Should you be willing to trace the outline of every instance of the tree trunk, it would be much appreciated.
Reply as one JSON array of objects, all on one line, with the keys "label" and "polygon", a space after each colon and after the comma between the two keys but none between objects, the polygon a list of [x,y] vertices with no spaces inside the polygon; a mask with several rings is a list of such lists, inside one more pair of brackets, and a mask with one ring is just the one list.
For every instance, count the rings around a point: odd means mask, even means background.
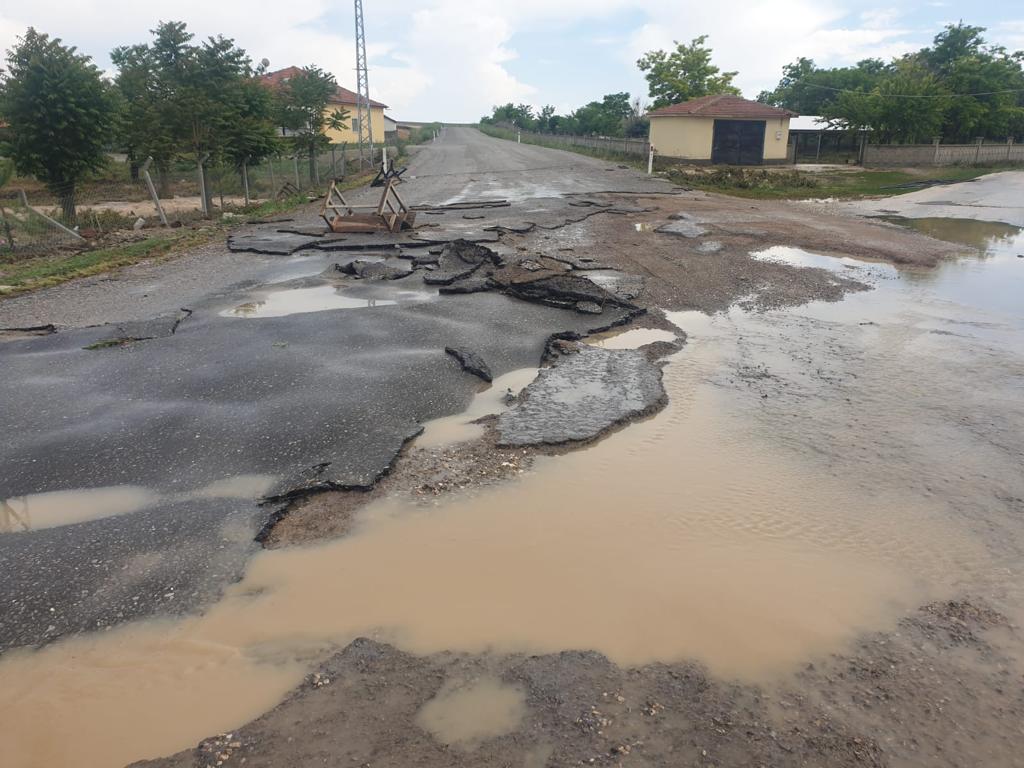
[{"label": "tree trunk", "polygon": [[317,183],[316,180],[317,173],[316,172],[316,152],[315,145],[311,143],[309,150],[309,172],[310,186],[315,187]]},{"label": "tree trunk", "polygon": [[59,200],[62,212],[62,218],[67,226],[71,227],[75,226],[77,215],[75,201],[75,188],[74,184],[69,184],[59,197]]}]

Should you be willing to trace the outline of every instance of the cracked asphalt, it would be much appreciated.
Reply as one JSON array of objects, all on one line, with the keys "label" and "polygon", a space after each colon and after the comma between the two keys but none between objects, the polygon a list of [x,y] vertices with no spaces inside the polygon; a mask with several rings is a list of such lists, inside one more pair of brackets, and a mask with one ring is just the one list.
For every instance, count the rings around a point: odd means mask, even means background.
[{"label": "cracked asphalt", "polygon": [[[324,279],[320,273],[369,253],[313,250],[300,245],[300,251],[274,256],[207,246],[183,257],[71,283],[0,302],[0,327],[55,324],[58,333],[0,342],[0,432],[0,499],[17,500],[37,494],[138,485],[153,497],[142,509],[66,525],[0,534],[0,650],[44,643],[69,633],[101,628],[134,618],[196,610],[217,597],[257,548],[253,538],[276,508],[262,499],[322,488],[368,487],[383,475],[424,421],[463,410],[480,386],[444,349],[452,346],[479,354],[495,375],[538,364],[552,333],[583,333],[624,321],[631,311],[612,302],[594,315],[512,298],[501,293],[436,294],[417,301],[401,301],[401,293],[429,291],[419,271],[399,280],[364,282],[339,275]],[[401,190],[411,204],[434,205],[484,199],[510,202],[467,219],[465,211],[442,212],[425,232],[433,244],[464,236],[493,242],[510,224],[551,229],[598,213],[595,204],[578,196],[605,191],[670,194],[671,186],[600,160],[492,139],[470,129],[450,128],[442,139],[418,151]],[[223,316],[263,292],[311,284],[332,285],[354,303],[376,299],[379,305],[262,317]],[[253,475],[269,478],[270,492],[212,494],[203,489]],[[296,216],[295,226],[317,222],[312,207]],[[371,199],[376,189],[356,196]]]}]

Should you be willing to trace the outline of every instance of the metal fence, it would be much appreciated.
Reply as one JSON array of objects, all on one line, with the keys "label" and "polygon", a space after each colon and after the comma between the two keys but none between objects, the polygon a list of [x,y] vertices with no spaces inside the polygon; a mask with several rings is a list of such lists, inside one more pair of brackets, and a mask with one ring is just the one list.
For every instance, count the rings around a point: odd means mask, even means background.
[{"label": "metal fence", "polygon": [[4,189],[0,196],[0,256],[14,251],[23,252],[47,251],[62,245],[71,245],[82,242],[83,238],[73,230],[58,222],[59,214],[55,207],[49,209],[30,205],[23,190],[11,189]]},{"label": "metal fence", "polygon": [[[278,156],[240,167],[224,165],[206,165],[200,174],[198,164],[178,163],[161,174],[144,164],[134,179],[125,157],[113,156],[106,175],[98,181],[82,182],[76,188],[77,222],[68,226],[61,212],[59,194],[36,184],[26,185],[29,194],[16,182],[0,191],[0,262],[5,254],[17,257],[78,245],[115,230],[173,226],[276,199],[322,194],[333,179],[347,179],[380,165],[385,148],[391,160],[398,154],[398,146],[375,147],[371,165],[361,162],[357,146],[336,146],[318,155],[312,164],[308,156]],[[208,209],[204,207],[203,180],[210,194]]]}]

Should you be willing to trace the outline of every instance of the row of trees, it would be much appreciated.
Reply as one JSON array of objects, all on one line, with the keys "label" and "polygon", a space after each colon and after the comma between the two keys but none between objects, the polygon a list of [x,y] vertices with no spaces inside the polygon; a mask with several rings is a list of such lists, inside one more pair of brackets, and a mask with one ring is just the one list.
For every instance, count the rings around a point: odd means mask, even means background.
[{"label": "row of trees", "polygon": [[494,107],[491,115],[482,118],[481,123],[512,125],[522,130],[546,133],[578,135],[593,135],[617,137],[630,137],[647,136],[647,120],[643,117],[645,109],[639,98],[633,99],[628,92],[605,95],[601,101],[594,101],[567,114],[556,114],[555,106],[547,105],[536,111],[531,105],[510,103]]},{"label": "row of trees", "polygon": [[[339,128],[349,117],[347,111],[324,112],[337,86],[333,76],[316,67],[307,67],[274,90],[258,81],[266,65],[254,67],[246,52],[221,35],[197,43],[182,22],[162,22],[153,32],[151,42],[119,47],[110,56],[118,72],[111,83],[88,58],[70,46],[30,28],[7,56],[7,68],[0,76],[0,154],[11,157],[19,174],[36,176],[59,198],[65,220],[75,220],[75,189],[82,179],[103,167],[107,150],[126,150],[135,176],[138,166],[149,156],[163,186],[174,162],[186,158],[200,165],[256,163],[282,151],[300,151],[314,162],[316,154],[328,143],[324,127]],[[289,128],[289,139],[281,139],[279,127]]]},{"label": "row of trees", "polygon": [[[526,104],[509,104],[493,107],[492,115],[482,118],[481,123],[512,125],[520,129],[549,133],[619,137],[646,137],[650,122],[644,117],[647,107],[639,97],[635,98],[626,92],[605,95],[601,101],[593,101],[565,115],[556,114],[555,108],[549,105],[537,110]],[[688,44],[676,42],[675,50],[648,51],[636,64],[645,74],[653,109],[707,95],[724,93],[737,94],[741,92],[732,84],[737,72],[723,72],[711,62],[712,51],[707,44],[707,36],[699,36]]]},{"label": "row of trees", "polygon": [[782,80],[774,90],[760,93],[758,100],[804,114],[821,115],[849,129],[871,128],[873,139],[885,143],[920,143],[939,137],[948,142],[965,143],[980,137],[1004,139],[1008,137],[1024,138],[1024,52],[1009,53],[1004,47],[990,44],[983,38],[985,28],[960,24],[947,26],[929,46],[888,63],[872,58],[848,67],[818,68],[811,59],[801,58],[784,68]]}]

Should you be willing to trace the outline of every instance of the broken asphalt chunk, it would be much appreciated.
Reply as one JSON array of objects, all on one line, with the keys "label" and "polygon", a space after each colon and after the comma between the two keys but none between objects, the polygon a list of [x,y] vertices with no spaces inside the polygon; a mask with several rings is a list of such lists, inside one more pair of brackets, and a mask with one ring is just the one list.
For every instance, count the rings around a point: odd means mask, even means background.
[{"label": "broken asphalt chunk", "polygon": [[445,346],[445,352],[455,358],[460,364],[463,370],[477,376],[486,382],[492,382],[492,374],[488,365],[480,356],[473,352],[464,349]]},{"label": "broken asphalt chunk", "polygon": [[578,344],[575,350],[559,356],[553,366],[542,370],[535,381],[524,390],[519,403],[498,418],[499,446],[552,445],[592,440],[620,423],[655,412],[668,401],[662,382],[662,369],[637,350],[610,350]]}]

